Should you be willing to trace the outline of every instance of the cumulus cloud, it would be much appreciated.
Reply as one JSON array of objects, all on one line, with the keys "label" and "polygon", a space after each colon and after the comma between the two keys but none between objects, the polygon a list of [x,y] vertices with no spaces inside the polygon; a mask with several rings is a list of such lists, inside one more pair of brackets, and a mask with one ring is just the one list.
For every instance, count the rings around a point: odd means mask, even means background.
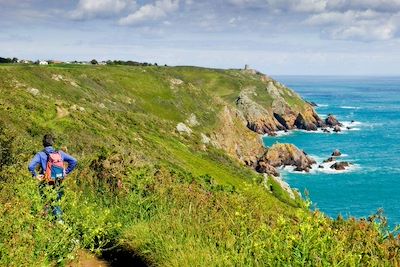
[{"label": "cumulus cloud", "polygon": [[[296,33],[303,31],[311,31],[315,34],[319,34],[322,38],[348,40],[368,41],[398,38],[400,27],[400,0],[204,0],[200,1],[192,0],[148,0],[138,1],[141,5],[137,4],[136,0],[79,0],[75,10],[69,13],[72,19],[111,18],[123,26],[144,26],[151,27],[155,24],[166,27],[173,21],[180,21],[182,27],[197,27],[201,29],[217,29],[221,31],[229,27],[229,31],[234,28],[249,29],[257,25],[259,30],[268,27],[268,31],[274,31],[278,34],[284,31]],[[183,11],[177,16],[172,16],[181,6]],[[7,1],[0,0],[0,4]],[[45,1],[43,0],[31,0],[35,1]],[[21,2],[30,2],[25,0]]]},{"label": "cumulus cloud", "polygon": [[121,13],[125,9],[131,7],[135,5],[135,0],[79,0],[78,7],[69,14],[72,19],[88,19],[98,17],[104,17],[116,15]]},{"label": "cumulus cloud", "polygon": [[397,14],[389,14],[371,10],[370,8],[366,10],[350,10],[343,12],[336,11],[334,12],[327,12],[313,15],[306,19],[305,24],[313,27],[320,28],[322,35],[330,39],[351,40],[365,41],[384,40],[388,40],[396,37],[400,23],[396,18]]},{"label": "cumulus cloud", "polygon": [[327,3],[327,10],[338,10],[342,11],[351,10],[373,10],[381,12],[396,12],[400,11],[400,0],[328,0]]},{"label": "cumulus cloud", "polygon": [[227,0],[227,2],[236,6],[242,7],[257,8],[263,8],[268,11],[297,12],[318,12],[324,10],[326,6],[327,0],[295,0],[297,1],[291,0]]},{"label": "cumulus cloud", "polygon": [[158,0],[151,4],[147,4],[140,7],[139,9],[125,17],[121,18],[119,21],[119,25],[134,25],[142,23],[148,21],[153,21],[167,17],[171,13],[179,9],[179,0]]},{"label": "cumulus cloud", "polygon": [[395,35],[397,29],[394,24],[387,23],[382,25],[373,23],[359,23],[354,25],[342,27],[338,27],[331,30],[327,35],[332,39],[351,40],[368,41],[387,40],[392,39]]},{"label": "cumulus cloud", "polygon": [[[225,0],[230,4],[240,8],[260,8],[270,16],[278,16],[281,24],[287,24],[291,23],[300,30],[312,29],[314,31],[319,31],[322,37],[331,39],[369,41],[380,40],[388,40],[397,37],[400,27],[400,22],[398,18],[400,15],[400,0]],[[303,29],[298,27],[304,27]]]}]

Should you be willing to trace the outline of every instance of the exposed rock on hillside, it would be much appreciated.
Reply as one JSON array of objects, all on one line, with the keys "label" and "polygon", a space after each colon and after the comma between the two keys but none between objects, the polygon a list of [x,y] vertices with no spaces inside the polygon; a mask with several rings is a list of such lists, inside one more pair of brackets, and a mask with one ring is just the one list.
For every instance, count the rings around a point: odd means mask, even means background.
[{"label": "exposed rock on hillside", "polygon": [[256,169],[259,171],[268,173],[274,175],[271,169],[268,165],[273,167],[290,166],[294,166],[296,171],[302,171],[309,172],[311,168],[311,165],[316,163],[316,161],[308,156],[302,151],[295,146],[291,144],[276,144],[269,148],[266,152],[259,160]]},{"label": "exposed rock on hillside", "polygon": [[40,92],[38,89],[34,88],[31,88],[31,87],[27,89],[28,92],[34,96],[38,96]]},{"label": "exposed rock on hillside", "polygon": [[294,193],[292,189],[287,182],[283,181],[280,177],[274,176],[269,177],[267,174],[264,174],[264,178],[266,183],[270,178],[274,180],[277,184],[278,183],[281,188],[286,191],[291,199],[295,199],[295,197]]},{"label": "exposed rock on hillside", "polygon": [[277,169],[268,163],[269,162],[263,161],[259,161],[258,165],[256,166],[256,170],[257,172],[266,174],[274,176],[280,176],[280,175]]},{"label": "exposed rock on hillside", "polygon": [[275,118],[272,113],[271,113],[266,109],[259,104],[252,100],[250,96],[253,92],[249,89],[248,89],[241,92],[236,102],[237,107],[239,111],[241,111],[246,121],[247,127],[253,131],[260,134],[271,133],[279,129],[281,130],[285,129]]},{"label": "exposed rock on hillside", "polygon": [[262,144],[262,141],[259,135],[251,131],[246,128],[246,122],[241,113],[227,106],[225,106],[219,116],[219,127],[215,132],[211,134],[211,142],[215,147],[223,149],[230,155],[238,159],[249,166],[255,167],[258,161],[258,157],[264,153],[265,149]]},{"label": "exposed rock on hillside", "polygon": [[247,88],[242,90],[236,101],[236,106],[242,113],[247,122],[247,127],[257,133],[273,135],[274,132],[280,130],[302,129],[312,131],[320,127],[326,126],[316,113],[311,104],[305,101],[298,95],[294,92],[280,83],[272,80],[261,79],[265,85],[266,92],[272,101],[272,106],[263,106],[257,102],[257,98],[253,88]]},{"label": "exposed rock on hillside", "polygon": [[192,132],[192,131],[188,126],[183,123],[178,123],[176,127],[176,130],[180,133],[185,133],[190,135]]},{"label": "exposed rock on hillside", "polygon": [[66,78],[59,74],[53,74],[52,77],[53,80],[58,81],[62,81],[66,82],[75,87],[78,87],[78,85],[74,80],[67,78]]},{"label": "exposed rock on hillside", "polygon": [[206,145],[207,145],[211,143],[211,139],[206,135],[203,133],[201,133],[201,142]]},{"label": "exposed rock on hillside", "polygon": [[186,122],[190,127],[194,127],[199,125],[200,124],[197,119],[196,115],[192,113],[188,119],[187,118]]},{"label": "exposed rock on hillside", "polygon": [[314,131],[317,130],[317,126],[313,123],[311,122],[307,122],[301,113],[299,113],[294,123],[297,129],[302,129],[310,131]]}]

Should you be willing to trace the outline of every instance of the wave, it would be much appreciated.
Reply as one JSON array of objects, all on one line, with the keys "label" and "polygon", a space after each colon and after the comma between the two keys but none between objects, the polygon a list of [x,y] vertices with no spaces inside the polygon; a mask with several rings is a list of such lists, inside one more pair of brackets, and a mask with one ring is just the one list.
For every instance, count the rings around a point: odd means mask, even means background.
[{"label": "wave", "polygon": [[338,108],[347,109],[357,109],[355,110],[361,109],[361,107],[349,106],[341,106]]},{"label": "wave", "polygon": [[344,170],[338,170],[330,168],[334,163],[335,162],[329,162],[325,163],[318,163],[313,165],[311,169],[315,171],[315,173],[335,174],[337,174],[348,173],[357,171],[361,169],[360,165],[352,163],[351,165]]},{"label": "wave", "polygon": [[276,137],[280,137],[287,136],[292,134],[292,131],[277,131],[275,132],[276,134],[275,138]]},{"label": "wave", "polygon": [[353,163],[344,170],[338,170],[330,168],[335,162],[329,162],[325,163],[321,162],[320,163],[316,162],[318,163],[312,165],[310,171],[308,172],[303,171],[299,172],[300,171],[295,171],[296,166],[286,166],[278,168],[283,172],[283,174],[287,173],[292,174],[315,175],[323,173],[324,174],[339,174],[355,172],[360,170],[361,166],[358,164]]},{"label": "wave", "polygon": [[329,107],[329,105],[327,104],[323,104],[317,103],[317,107]]}]

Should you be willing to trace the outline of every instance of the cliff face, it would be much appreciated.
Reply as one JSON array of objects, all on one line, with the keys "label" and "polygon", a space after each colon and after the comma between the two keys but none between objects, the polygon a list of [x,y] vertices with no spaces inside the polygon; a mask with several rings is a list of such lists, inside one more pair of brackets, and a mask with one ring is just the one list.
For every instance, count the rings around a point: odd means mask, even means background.
[{"label": "cliff face", "polygon": [[237,99],[236,104],[237,109],[241,111],[246,119],[248,128],[260,134],[268,134],[273,135],[275,131],[296,129],[313,130],[317,130],[317,127],[324,127],[325,125],[323,121],[319,117],[312,106],[293,91],[280,83],[264,76],[260,78],[264,87],[265,92],[272,100],[272,104],[268,106],[263,106],[257,102],[257,96],[252,88],[246,88],[241,91]]},{"label": "cliff face", "polygon": [[319,118],[311,104],[305,101],[297,94],[280,83],[271,79],[266,76],[261,76],[253,73],[248,74],[260,78],[263,88],[262,93],[268,96],[271,100],[270,105],[263,105],[257,101],[260,96],[256,91],[257,87],[249,86],[242,89],[237,98],[234,107],[225,106],[219,116],[219,128],[212,136],[215,145],[220,148],[224,149],[227,153],[254,168],[259,172],[275,176],[279,176],[278,167],[285,166],[294,166],[296,171],[304,171],[308,172],[315,161],[309,157],[302,151],[293,145],[287,144],[279,144],[269,148],[263,148],[260,134],[268,134],[273,135],[275,131],[296,129],[315,130],[319,127],[325,126],[324,122]]},{"label": "cliff face", "polygon": [[261,138],[257,133],[250,131],[246,127],[246,120],[240,112],[229,106],[225,106],[218,116],[219,119],[218,128],[211,136],[214,146],[215,146],[224,150],[230,155],[247,165],[255,168],[259,158],[263,154],[265,150],[263,146]]}]

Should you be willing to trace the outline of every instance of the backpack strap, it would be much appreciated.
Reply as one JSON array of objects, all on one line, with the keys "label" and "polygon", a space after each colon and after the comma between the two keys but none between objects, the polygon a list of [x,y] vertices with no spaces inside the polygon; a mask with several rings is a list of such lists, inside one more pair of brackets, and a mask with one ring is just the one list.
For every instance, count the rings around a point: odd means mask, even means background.
[{"label": "backpack strap", "polygon": [[[48,152],[44,149],[43,149],[42,153],[43,151],[49,158],[50,153]],[[59,151],[57,150],[52,151],[54,152],[50,152],[53,153],[59,153]]]},{"label": "backpack strap", "polygon": [[43,149],[43,151],[41,152],[43,152],[49,157],[50,154],[45,150],[47,149]]}]

